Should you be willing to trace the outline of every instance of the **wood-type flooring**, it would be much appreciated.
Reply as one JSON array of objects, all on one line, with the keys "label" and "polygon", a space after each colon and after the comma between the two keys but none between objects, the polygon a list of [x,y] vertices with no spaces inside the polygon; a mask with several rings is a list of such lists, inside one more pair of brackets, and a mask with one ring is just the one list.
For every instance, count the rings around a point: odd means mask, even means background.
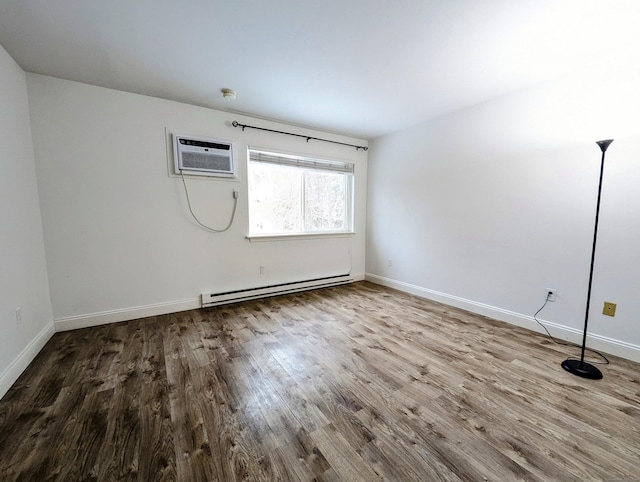
[{"label": "wood-type flooring", "polygon": [[555,344],[545,336],[365,282],[344,286],[55,334],[0,403],[0,481],[310,481],[627,481],[640,480],[640,365],[615,357],[603,369],[604,380],[585,380],[565,372],[559,364],[568,354],[579,355],[579,349]]}]

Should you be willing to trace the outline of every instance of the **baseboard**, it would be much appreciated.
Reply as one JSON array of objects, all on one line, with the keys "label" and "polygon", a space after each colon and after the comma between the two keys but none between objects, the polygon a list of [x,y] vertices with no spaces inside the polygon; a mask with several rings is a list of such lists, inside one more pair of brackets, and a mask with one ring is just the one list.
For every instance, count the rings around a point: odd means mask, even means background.
[{"label": "baseboard", "polygon": [[[533,316],[525,315],[500,308],[440,292],[426,288],[365,272],[365,279],[374,283],[396,289],[423,298],[459,308],[540,333],[545,333],[544,329],[536,322]],[[596,334],[588,333],[588,347],[640,363],[640,346],[635,345]],[[540,320],[544,325],[552,329],[555,337],[581,345],[583,332],[580,330],[551,322]]]},{"label": "baseboard", "polygon": [[65,331],[107,324],[154,316],[201,308],[200,298],[193,299],[169,302],[155,304],[100,312],[56,319],[54,321],[56,332]]},{"label": "baseboard", "polygon": [[55,332],[54,324],[48,323],[22,351],[4,371],[0,376],[0,398],[2,398],[34,359],[53,335]]},{"label": "baseboard", "polygon": [[[199,297],[193,299],[161,303],[93,313],[55,319],[54,322],[56,332],[66,331],[71,330],[90,327],[142,318],[150,316],[155,316],[201,308],[201,301]],[[365,273],[351,274],[354,281],[361,281],[365,279]]]}]

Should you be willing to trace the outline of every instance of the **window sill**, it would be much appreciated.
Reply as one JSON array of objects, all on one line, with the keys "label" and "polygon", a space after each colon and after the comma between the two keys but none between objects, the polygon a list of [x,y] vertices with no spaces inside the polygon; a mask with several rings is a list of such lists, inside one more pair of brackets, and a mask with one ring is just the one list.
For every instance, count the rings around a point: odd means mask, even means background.
[{"label": "window sill", "polygon": [[285,241],[309,239],[336,238],[343,238],[355,236],[355,232],[351,231],[346,231],[344,232],[329,232],[307,233],[277,234],[271,234],[263,235],[259,234],[251,235],[247,235],[246,238],[251,242]]}]

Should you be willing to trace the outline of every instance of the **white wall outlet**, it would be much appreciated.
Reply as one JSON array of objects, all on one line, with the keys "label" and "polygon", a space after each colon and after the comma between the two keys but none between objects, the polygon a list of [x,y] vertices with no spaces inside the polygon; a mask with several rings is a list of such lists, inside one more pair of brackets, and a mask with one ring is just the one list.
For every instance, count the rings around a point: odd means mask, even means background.
[{"label": "white wall outlet", "polygon": [[551,302],[555,302],[557,298],[557,294],[556,289],[548,288],[547,287],[546,292],[547,301]]},{"label": "white wall outlet", "polygon": [[260,265],[259,268],[259,273],[262,275],[266,273],[266,267],[264,265]]},{"label": "white wall outlet", "polygon": [[15,311],[16,315],[16,323],[17,325],[21,325],[22,324],[22,320],[21,307],[17,307]]},{"label": "white wall outlet", "polygon": [[387,258],[387,267],[392,267],[393,265],[393,261],[390,257],[388,260]]}]

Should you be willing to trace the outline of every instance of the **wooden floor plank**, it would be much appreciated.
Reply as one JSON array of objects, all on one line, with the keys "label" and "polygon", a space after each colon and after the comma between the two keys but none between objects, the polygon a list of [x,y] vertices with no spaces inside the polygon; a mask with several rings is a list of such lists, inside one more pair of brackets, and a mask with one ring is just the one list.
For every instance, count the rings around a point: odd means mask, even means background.
[{"label": "wooden floor plank", "polygon": [[114,389],[108,412],[106,434],[101,451],[105,456],[103,462],[97,470],[99,480],[120,480],[124,479],[133,480],[137,478],[141,440],[140,431],[140,415],[139,390],[142,379],[142,354],[144,343],[144,321],[135,321],[119,327],[119,339],[127,341],[127,349],[122,351],[117,364],[117,383]]},{"label": "wooden floor plank", "polygon": [[170,410],[174,433],[174,443],[176,463],[176,469],[178,480],[191,480],[195,482],[205,482],[213,478],[214,471],[207,452],[208,443],[202,415],[198,405],[193,402],[198,396],[188,358],[188,347],[182,336],[183,332],[188,329],[190,323],[180,315],[172,315],[165,318],[168,324],[166,332],[165,354],[167,378],[169,390],[168,394]]},{"label": "wooden floor plank", "polygon": [[363,459],[333,425],[329,425],[312,433],[311,436],[318,448],[341,480],[354,482],[358,481],[367,482],[382,480],[382,475]]},{"label": "wooden floor plank", "polygon": [[579,353],[575,347],[555,343],[536,333],[365,282],[338,287],[55,334],[0,402],[0,481],[130,480],[147,481],[430,481],[640,481],[640,365],[612,356],[600,381],[584,380],[567,373],[559,365],[564,358]]},{"label": "wooden floor plank", "polygon": [[142,353],[141,375],[139,391],[140,433],[141,444],[139,454],[138,481],[174,481],[177,477],[172,425],[168,395],[169,390],[166,372],[161,324],[156,318],[145,319]]}]

